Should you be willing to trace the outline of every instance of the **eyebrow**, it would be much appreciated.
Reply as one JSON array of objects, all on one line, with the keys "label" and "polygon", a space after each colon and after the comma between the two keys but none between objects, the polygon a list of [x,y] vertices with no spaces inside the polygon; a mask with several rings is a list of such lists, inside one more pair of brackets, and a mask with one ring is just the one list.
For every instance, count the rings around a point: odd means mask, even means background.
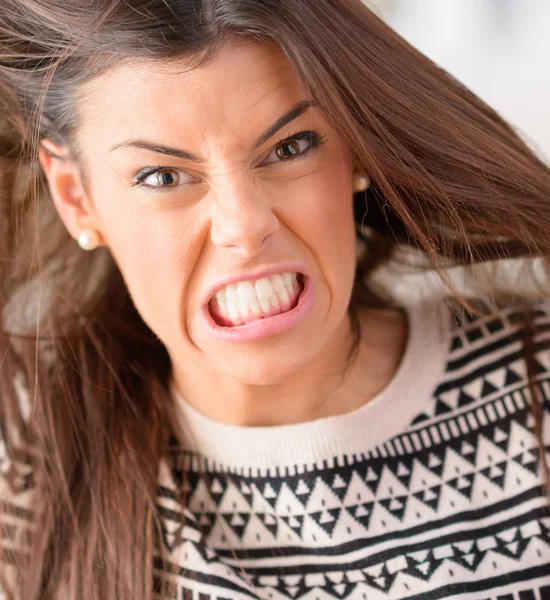
[{"label": "eyebrow", "polygon": [[[115,145],[108,151],[111,152],[119,148],[133,147],[167,155],[194,162],[199,162],[202,160],[195,155],[187,151],[159,144],[143,139],[130,139]],[[268,140],[278,131],[286,125],[306,112],[312,105],[309,101],[301,101],[294,106],[282,116],[261,135],[254,145],[254,149],[256,149]]]}]

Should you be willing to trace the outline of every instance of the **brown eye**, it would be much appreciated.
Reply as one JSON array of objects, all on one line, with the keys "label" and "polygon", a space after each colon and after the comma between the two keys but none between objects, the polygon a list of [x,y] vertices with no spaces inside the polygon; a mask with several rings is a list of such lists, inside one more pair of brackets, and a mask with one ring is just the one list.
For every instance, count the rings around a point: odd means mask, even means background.
[{"label": "brown eye", "polygon": [[312,131],[304,131],[279,141],[272,149],[268,157],[260,166],[266,166],[270,164],[286,162],[290,163],[299,159],[304,158],[312,152],[318,149],[324,142],[324,138]]},{"label": "brown eye", "polygon": [[169,170],[161,170],[154,174],[157,185],[161,187],[172,187],[178,185],[179,179],[175,171]]},{"label": "brown eye", "polygon": [[300,154],[301,151],[299,141],[295,139],[284,142],[276,148],[276,154],[279,159],[284,160],[291,159]]},{"label": "brown eye", "polygon": [[171,188],[181,187],[184,184],[193,183],[192,179],[182,170],[165,167],[157,167],[155,168],[148,168],[138,175],[136,179],[136,185],[153,190],[158,191],[167,190]]}]

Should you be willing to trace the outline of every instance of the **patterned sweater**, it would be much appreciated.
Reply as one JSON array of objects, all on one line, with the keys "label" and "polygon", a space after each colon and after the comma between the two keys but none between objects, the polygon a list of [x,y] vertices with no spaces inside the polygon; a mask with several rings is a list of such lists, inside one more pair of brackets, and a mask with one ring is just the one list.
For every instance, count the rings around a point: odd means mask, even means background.
[{"label": "patterned sweater", "polygon": [[[475,316],[451,304],[429,302],[408,308],[409,338],[398,370],[386,388],[371,401],[349,413],[301,424],[271,427],[241,427],[218,423],[203,416],[180,397],[184,446],[174,440],[159,469],[158,504],[163,531],[154,555],[154,600],[335,600],[459,599],[478,600],[550,600],[550,502],[544,495],[542,468],[521,353],[521,307],[507,306],[498,317]],[[550,464],[550,306],[541,302],[535,304],[537,385],[543,396],[543,434],[546,464]],[[12,536],[3,536],[5,547],[24,537],[30,489],[15,495],[7,463],[0,466],[4,475],[2,523],[12,528]]]}]

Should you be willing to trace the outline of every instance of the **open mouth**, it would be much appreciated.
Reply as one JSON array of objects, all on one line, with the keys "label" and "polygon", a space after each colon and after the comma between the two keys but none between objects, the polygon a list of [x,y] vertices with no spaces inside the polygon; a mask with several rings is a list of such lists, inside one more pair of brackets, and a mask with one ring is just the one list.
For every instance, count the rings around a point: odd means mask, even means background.
[{"label": "open mouth", "polygon": [[276,274],[253,281],[243,281],[228,285],[216,293],[210,301],[208,306],[211,317],[218,326],[231,328],[289,312],[297,306],[300,295],[304,288],[304,277],[301,273],[289,272]]}]

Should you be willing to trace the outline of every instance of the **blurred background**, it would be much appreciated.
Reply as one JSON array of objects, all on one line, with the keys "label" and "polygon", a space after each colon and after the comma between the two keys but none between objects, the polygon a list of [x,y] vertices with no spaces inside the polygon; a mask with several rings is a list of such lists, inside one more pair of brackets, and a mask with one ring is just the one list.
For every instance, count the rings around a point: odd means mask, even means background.
[{"label": "blurred background", "polygon": [[366,0],[368,5],[409,42],[471,89],[510,122],[546,161],[550,163],[550,0]]},{"label": "blurred background", "polygon": [[[521,136],[546,162],[550,164],[550,0],[365,0],[368,6],[410,43],[468,87],[511,123]],[[524,291],[536,289],[537,283],[548,282],[548,275],[538,261],[533,261],[531,274],[525,272],[523,261],[508,261],[503,264],[489,265],[484,273],[483,268],[466,274],[462,269],[452,269],[452,280],[459,290],[468,293],[475,289],[478,295],[484,295],[479,285],[491,273],[503,287],[518,287]],[[411,275],[407,270],[397,268],[380,274],[379,279],[404,301],[444,291],[439,277]]]}]

